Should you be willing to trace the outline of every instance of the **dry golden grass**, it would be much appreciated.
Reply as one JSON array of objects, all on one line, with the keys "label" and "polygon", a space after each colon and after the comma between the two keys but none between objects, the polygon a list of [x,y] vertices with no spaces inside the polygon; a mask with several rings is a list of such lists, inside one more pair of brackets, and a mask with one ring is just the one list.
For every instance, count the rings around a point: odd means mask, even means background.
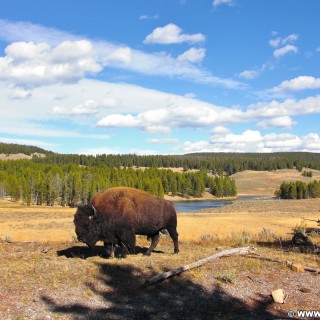
[{"label": "dry golden grass", "polygon": [[[98,310],[105,310],[124,301],[129,305],[129,310],[140,310],[145,305],[157,302],[160,296],[167,296],[165,304],[175,299],[180,303],[180,295],[189,295],[186,300],[188,305],[194,301],[195,307],[203,297],[199,292],[208,292],[208,302],[221,313],[220,307],[211,304],[219,298],[218,293],[222,290],[228,298],[234,296],[240,299],[247,296],[244,306],[253,310],[257,292],[263,292],[263,297],[268,297],[271,291],[280,286],[285,287],[290,297],[286,305],[279,306],[286,311],[286,307],[294,310],[305,306],[306,309],[315,309],[318,304],[318,277],[311,274],[293,272],[283,263],[276,263],[240,256],[235,256],[218,260],[199,268],[193,269],[162,284],[141,291],[142,286],[147,279],[156,274],[188,264],[234,246],[244,246],[252,243],[258,246],[257,252],[263,256],[270,257],[319,268],[319,256],[312,254],[305,254],[287,247],[282,247],[279,237],[290,237],[289,232],[305,218],[315,219],[319,213],[320,199],[297,201],[240,201],[221,209],[210,212],[187,214],[178,214],[178,230],[180,234],[180,255],[173,255],[173,244],[169,237],[162,237],[155,251],[149,258],[141,256],[150,243],[145,237],[137,236],[137,254],[128,256],[124,259],[106,259],[100,242],[93,252],[75,240],[73,217],[76,209],[56,207],[29,207],[6,201],[0,201],[0,238],[5,241],[0,241],[0,319],[38,319],[47,317],[53,319],[77,319],[78,306],[85,311],[88,306],[93,314]],[[298,286],[310,289],[311,293],[302,293],[303,297],[295,298]],[[155,310],[160,310],[163,306],[160,302],[155,304]],[[204,312],[204,319],[212,319],[211,315]],[[179,306],[178,314],[187,317]],[[123,315],[121,310],[121,318],[131,318],[128,314]],[[105,318],[97,312],[96,318]],[[232,316],[239,316],[236,309],[233,315],[231,310]],[[314,222],[305,220],[311,227]],[[135,299],[135,292],[139,292],[139,297]],[[197,316],[197,310],[191,314]],[[232,303],[225,310],[232,308]],[[62,306],[60,311],[55,306]]]},{"label": "dry golden grass", "polygon": [[[312,199],[308,200],[293,200],[289,201],[268,200],[238,201],[224,208],[198,213],[178,214],[178,230],[181,241],[198,241],[212,239],[223,241],[235,240],[246,241],[242,238],[249,237],[251,241],[257,241],[262,237],[279,238],[286,239],[291,238],[293,229],[304,221],[306,227],[317,227],[315,222],[319,217],[320,199]],[[0,239],[14,241],[39,241],[50,242],[73,241],[75,237],[73,221],[73,216],[76,210],[75,208],[50,207],[35,206],[29,207],[20,204],[7,201],[0,201]]]},{"label": "dry golden grass", "polygon": [[238,195],[268,195],[273,196],[275,190],[279,188],[280,184],[284,181],[295,181],[299,180],[307,183],[316,180],[320,180],[320,170],[306,169],[313,172],[313,177],[309,178],[302,176],[301,173],[296,170],[290,169],[282,169],[284,170],[268,171],[254,171],[248,170],[236,173],[231,177],[235,179]]}]

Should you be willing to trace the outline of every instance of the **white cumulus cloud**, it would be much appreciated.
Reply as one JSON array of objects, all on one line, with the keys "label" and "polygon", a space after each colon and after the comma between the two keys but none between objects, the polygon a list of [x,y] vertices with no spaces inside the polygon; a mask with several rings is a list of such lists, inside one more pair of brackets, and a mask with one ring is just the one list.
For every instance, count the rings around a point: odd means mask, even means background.
[{"label": "white cumulus cloud", "polygon": [[293,91],[297,91],[311,89],[319,89],[320,87],[320,78],[316,78],[311,76],[300,76],[293,79],[284,81],[278,86],[270,90],[273,92]]},{"label": "white cumulus cloud", "polygon": [[178,142],[178,140],[173,138],[164,138],[160,139],[148,139],[147,142],[154,144],[177,144]]},{"label": "white cumulus cloud", "polygon": [[289,44],[288,44],[285,46],[275,50],[273,53],[273,55],[277,58],[279,58],[291,52],[295,53],[298,52],[298,48],[296,46]]},{"label": "white cumulus cloud", "polygon": [[57,115],[71,116],[72,115],[90,115],[98,113],[98,110],[94,100],[88,100],[84,102],[86,103],[80,104],[70,109],[63,105],[58,105],[54,106],[52,110],[52,114]]},{"label": "white cumulus cloud", "polygon": [[258,70],[246,70],[242,72],[237,75],[241,78],[248,79],[253,79],[258,77],[260,73]]},{"label": "white cumulus cloud", "polygon": [[177,57],[178,61],[189,61],[193,63],[196,62],[200,62],[204,59],[206,51],[206,49],[202,48],[194,48],[192,47]]},{"label": "white cumulus cloud", "polygon": [[132,50],[128,47],[121,47],[123,48],[118,48],[111,52],[105,59],[105,60],[107,64],[110,63],[114,62],[115,63],[119,63],[130,64],[132,60]]},{"label": "white cumulus cloud", "polygon": [[310,133],[304,136],[298,136],[294,134],[285,133],[279,134],[274,133],[263,135],[258,131],[254,130],[247,130],[238,134],[230,133],[223,136],[214,134],[209,141],[203,141],[203,140],[194,142],[186,141],[181,145],[182,146],[178,149],[185,153],[200,152],[274,152],[295,151],[316,152],[320,151],[320,135],[315,133]]},{"label": "white cumulus cloud", "polygon": [[87,73],[98,73],[102,68],[96,60],[93,48],[90,42],[86,40],[81,40],[72,42],[68,41],[60,43],[57,47],[51,47],[46,43],[20,42],[14,43],[6,47],[5,51],[6,55],[0,58],[0,80],[9,83],[19,86],[39,86],[57,82],[67,83],[79,81]]},{"label": "white cumulus cloud", "polygon": [[285,38],[279,37],[269,40],[269,43],[271,47],[276,48],[273,53],[274,57],[279,58],[291,52],[294,53],[298,52],[298,47],[292,44],[298,40],[299,36],[298,34],[291,34]]},{"label": "white cumulus cloud", "polygon": [[[27,22],[11,22],[0,19],[0,37],[9,42],[22,42],[25,52],[27,47],[26,43],[31,43],[39,51],[44,53],[36,63],[34,56],[24,62],[20,61],[14,69],[9,54],[0,59],[0,73],[5,71],[9,74],[0,75],[0,80],[16,81],[16,85],[24,85],[30,78],[30,85],[42,84],[58,82],[67,82],[77,81],[88,72],[97,73],[104,67],[122,69],[146,75],[169,77],[173,77],[197,83],[219,86],[234,89],[245,88],[244,84],[234,80],[215,76],[209,71],[201,68],[188,60],[181,61],[168,54],[155,52],[151,53],[131,48],[124,44],[113,43],[109,41],[88,40],[84,37]],[[55,56],[55,61],[48,58],[55,47],[55,52],[65,52],[68,56],[67,48],[72,44],[80,44],[74,48],[78,48],[82,54],[90,47],[81,41],[91,42],[92,50],[86,58],[77,59],[78,65],[75,60],[64,63],[58,63],[59,57]],[[206,39],[201,33],[193,35],[183,34],[180,28],[176,26],[175,30],[179,32],[175,36],[175,41],[201,42]],[[65,59],[61,55],[59,59]],[[22,74],[26,75],[22,80]],[[74,54],[78,52],[69,51]]]},{"label": "white cumulus cloud", "polygon": [[163,27],[159,27],[153,30],[152,33],[147,36],[143,42],[146,44],[150,43],[163,44],[173,44],[186,42],[190,43],[205,42],[205,37],[202,33],[192,34],[188,34],[182,33],[182,29],[176,25],[171,23]]},{"label": "white cumulus cloud", "polygon": [[283,117],[276,117],[266,120],[258,122],[257,125],[263,128],[268,128],[272,127],[281,128],[290,128],[292,127],[294,123],[292,119],[290,117],[286,116],[281,116]]}]

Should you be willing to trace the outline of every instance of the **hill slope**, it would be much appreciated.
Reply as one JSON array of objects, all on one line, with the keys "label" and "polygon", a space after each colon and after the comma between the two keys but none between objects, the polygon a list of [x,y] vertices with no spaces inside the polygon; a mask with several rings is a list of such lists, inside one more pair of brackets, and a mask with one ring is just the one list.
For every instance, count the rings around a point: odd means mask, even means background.
[{"label": "hill slope", "polygon": [[231,176],[235,180],[239,197],[240,195],[274,196],[274,191],[279,188],[280,184],[284,181],[295,181],[299,180],[307,183],[316,180],[320,180],[320,170],[310,170],[314,173],[312,178],[305,177],[301,175],[301,173],[296,170],[292,169],[281,169],[283,170],[269,171],[256,171],[248,170],[237,173]]}]

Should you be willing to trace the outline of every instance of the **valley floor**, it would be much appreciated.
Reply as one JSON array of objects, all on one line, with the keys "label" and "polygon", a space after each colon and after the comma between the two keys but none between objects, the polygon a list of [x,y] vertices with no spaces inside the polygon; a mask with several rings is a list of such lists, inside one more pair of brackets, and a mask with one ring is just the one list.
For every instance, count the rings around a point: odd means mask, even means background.
[{"label": "valley floor", "polygon": [[[33,319],[206,319],[273,319],[286,318],[289,310],[314,310],[319,308],[320,274],[305,272],[296,272],[287,267],[285,263],[277,263],[241,256],[226,257],[196,268],[152,286],[146,286],[145,281],[154,275],[195,261],[232,247],[242,247],[252,243],[261,255],[320,268],[319,256],[308,252],[302,253],[291,244],[292,229],[298,225],[320,231],[319,227],[315,221],[319,219],[320,199],[305,200],[258,200],[237,202],[224,208],[204,212],[179,215],[178,221],[181,252],[174,256],[171,238],[162,237],[158,246],[150,257],[142,256],[150,243],[143,237],[137,237],[137,254],[121,259],[117,251],[118,258],[108,260],[100,243],[93,252],[75,239],[73,220],[75,209],[56,207],[26,207],[10,202],[0,202],[0,319],[10,320]],[[271,291],[282,288],[288,296],[284,304],[274,303],[270,297]],[[320,240],[315,236],[314,241]]]}]

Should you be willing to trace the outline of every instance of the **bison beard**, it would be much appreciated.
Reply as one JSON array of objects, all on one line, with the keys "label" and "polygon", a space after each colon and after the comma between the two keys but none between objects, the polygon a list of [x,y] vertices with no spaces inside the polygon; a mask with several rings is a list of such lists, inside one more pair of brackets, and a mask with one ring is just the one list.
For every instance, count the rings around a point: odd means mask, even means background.
[{"label": "bison beard", "polygon": [[131,254],[135,253],[136,238],[136,234],[145,235],[151,238],[151,244],[145,255],[150,255],[157,245],[159,241],[159,232],[164,229],[167,229],[174,244],[174,253],[179,253],[177,226],[177,219],[176,212],[172,204],[168,201],[158,197],[153,196],[143,191],[137,189],[125,187],[117,187],[101,192],[94,197],[90,205],[79,206],[74,218],[75,230],[79,241],[86,243],[92,249],[97,241],[103,241],[108,255],[114,257],[114,249],[116,244],[126,248],[127,251]]}]

